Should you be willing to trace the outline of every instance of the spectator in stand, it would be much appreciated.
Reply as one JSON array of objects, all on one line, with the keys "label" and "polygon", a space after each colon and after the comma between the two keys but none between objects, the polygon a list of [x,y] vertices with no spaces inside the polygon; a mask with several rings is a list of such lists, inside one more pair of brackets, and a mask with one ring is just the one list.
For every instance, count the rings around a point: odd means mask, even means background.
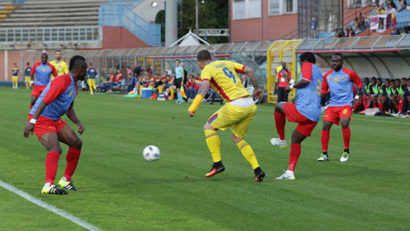
[{"label": "spectator in stand", "polygon": [[384,8],[383,4],[379,4],[381,5],[377,5],[376,8],[376,14],[381,15],[387,14],[386,13],[386,12]]},{"label": "spectator in stand", "polygon": [[187,84],[185,86],[185,90],[187,94],[187,101],[190,102],[194,99],[197,93],[197,91],[198,87],[196,87],[196,83],[195,78],[193,74],[192,74],[188,76]]},{"label": "spectator in stand", "polygon": [[369,85],[370,91],[370,95],[368,103],[368,107],[370,108],[374,108],[377,107],[378,87],[377,89],[377,80],[374,76],[371,80],[371,83]]},{"label": "spectator in stand", "polygon": [[380,111],[383,111],[383,106],[385,102],[385,98],[383,94],[384,94],[384,85],[382,80],[383,79],[379,77],[376,81],[377,91],[377,104]]},{"label": "spectator in stand", "polygon": [[168,76],[168,72],[166,72],[166,78],[165,93],[169,100],[173,100],[175,95],[175,91],[176,89],[174,81],[174,77],[173,77],[169,75]]},{"label": "spectator in stand", "polygon": [[128,91],[127,89],[128,94],[138,95],[139,91],[139,80],[135,75],[134,73],[131,73],[128,75],[129,77]]},{"label": "spectator in stand", "polygon": [[277,76],[278,84],[278,102],[287,102],[288,100],[288,93],[286,90],[286,88],[291,80],[291,72],[288,70],[285,62],[283,62],[281,71],[279,72]]},{"label": "spectator in stand", "polygon": [[394,3],[390,2],[387,5],[387,21],[388,25],[387,26],[388,28],[393,27],[395,27],[397,24],[397,18],[396,20],[397,12],[396,7]]}]

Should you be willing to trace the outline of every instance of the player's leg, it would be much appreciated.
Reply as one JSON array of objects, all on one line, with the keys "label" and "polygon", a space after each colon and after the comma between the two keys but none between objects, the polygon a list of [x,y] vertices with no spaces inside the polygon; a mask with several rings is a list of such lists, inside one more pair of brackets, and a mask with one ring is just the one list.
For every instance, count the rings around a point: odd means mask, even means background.
[{"label": "player's leg", "polygon": [[350,148],[351,131],[349,125],[350,121],[350,117],[343,117],[345,118],[341,118],[340,122],[341,124],[343,137],[344,143],[344,151],[340,159],[341,162],[346,162],[348,159],[350,155],[349,146]]},{"label": "player's leg", "polygon": [[248,115],[243,119],[239,122],[235,124],[231,127],[232,133],[232,140],[238,148],[244,157],[249,163],[254,171],[255,177],[255,182],[261,182],[265,176],[265,174],[261,169],[253,149],[246,141],[244,138],[248,130],[250,123],[254,117],[256,113],[256,105],[251,106],[246,108],[240,108],[239,110],[247,113]]},{"label": "player's leg", "polygon": [[61,127],[58,132],[58,140],[68,145],[69,147],[66,158],[67,164],[63,176],[59,182],[60,187],[70,190],[77,191],[73,184],[71,179],[73,175],[78,164],[81,152],[82,145],[82,141],[72,129],[67,125]]},{"label": "player's leg", "polygon": [[328,107],[325,112],[324,115],[323,120],[323,124],[321,136],[322,152],[317,160],[318,161],[327,161],[329,160],[328,155],[328,144],[330,136],[330,130],[332,126],[334,123],[339,124],[339,116],[338,111],[341,109],[338,107]]},{"label": "player's leg", "polygon": [[44,194],[52,194],[63,195],[68,193],[64,190],[55,187],[54,182],[58,167],[58,161],[61,154],[61,149],[58,142],[58,138],[56,132],[49,132],[40,136],[39,139],[40,143],[45,147],[48,153],[46,157],[45,164],[46,173],[45,184],[41,191]]},{"label": "player's leg", "polygon": [[275,105],[275,109],[274,113],[275,117],[275,124],[277,133],[279,137],[280,138],[272,138],[271,140],[271,144],[275,146],[280,146],[278,147],[285,148],[287,145],[285,139],[285,132],[286,116],[284,110],[284,108],[285,102],[280,102]]},{"label": "player's leg", "polygon": [[88,79],[87,83],[88,81],[88,83],[90,94],[93,95],[93,89],[94,91],[92,84],[92,80],[90,79]]},{"label": "player's leg", "polygon": [[328,155],[328,146],[330,135],[330,130],[333,124],[332,122],[325,120],[324,119],[323,124],[321,136],[322,152],[322,153],[320,156],[317,160],[318,161],[327,161],[329,160]]},{"label": "player's leg", "polygon": [[222,163],[221,158],[220,145],[221,147],[220,140],[218,133],[218,129],[214,128],[211,124],[213,119],[218,116],[216,112],[208,121],[203,127],[205,135],[206,141],[207,146],[210,152],[212,157],[213,163],[211,170],[206,174],[206,177],[211,177],[215,175],[224,171],[225,169]]},{"label": "player's leg", "polygon": [[302,141],[307,137],[298,131],[298,129],[295,129],[292,135],[291,142],[291,152],[290,152],[288,168],[282,175],[276,178],[276,180],[294,180],[296,179],[294,173],[294,171],[301,153],[301,145]]}]

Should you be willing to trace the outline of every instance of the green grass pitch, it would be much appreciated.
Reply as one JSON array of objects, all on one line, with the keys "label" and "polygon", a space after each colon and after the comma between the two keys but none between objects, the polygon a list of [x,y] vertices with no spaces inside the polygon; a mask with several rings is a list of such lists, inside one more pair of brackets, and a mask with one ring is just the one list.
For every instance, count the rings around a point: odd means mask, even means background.
[{"label": "green grass pitch", "polygon": [[[75,102],[76,113],[87,127],[83,138],[83,150],[79,165],[73,179],[80,191],[64,196],[41,196],[40,191],[43,184],[45,151],[35,137],[23,138],[23,129],[26,124],[30,92],[22,89],[0,88],[0,179],[40,199],[105,230],[325,230],[410,230],[410,123],[409,119],[377,118],[354,115],[351,124],[352,135],[350,160],[346,164],[338,161],[343,150],[341,127],[332,127],[329,147],[330,163],[317,163],[316,159],[321,151],[320,136],[322,121],[318,124],[313,133],[302,145],[302,152],[296,171],[296,182],[280,182],[273,180],[287,168],[289,149],[273,148],[268,141],[274,135],[273,105],[261,105],[252,123],[246,139],[252,146],[267,176],[262,183],[253,183],[253,171],[232,142],[228,131],[221,133],[222,157],[227,171],[208,180],[203,176],[211,167],[211,157],[206,146],[202,127],[206,120],[220,106],[203,104],[193,119],[186,112],[188,105],[177,105],[171,102],[124,98],[118,95],[99,94],[92,96],[82,92]],[[0,230],[44,230],[51,229],[82,230],[82,228],[5,190],[0,187]],[[144,161],[141,149],[150,144],[158,146],[161,151],[161,158],[154,162]],[[65,163],[66,146],[63,150],[57,178],[61,177]],[[286,129],[286,138],[288,142],[295,125],[288,122]]]}]

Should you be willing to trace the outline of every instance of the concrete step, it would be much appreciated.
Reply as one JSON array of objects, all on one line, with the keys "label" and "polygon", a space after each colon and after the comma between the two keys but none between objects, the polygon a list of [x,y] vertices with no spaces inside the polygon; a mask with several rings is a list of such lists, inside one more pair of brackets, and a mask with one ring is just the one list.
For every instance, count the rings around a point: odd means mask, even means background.
[{"label": "concrete step", "polygon": [[48,4],[44,4],[38,5],[40,4],[32,5],[22,5],[18,8],[21,9],[33,9],[31,10],[38,9],[49,9],[68,8],[80,8],[95,7],[99,7],[100,5],[101,4],[87,3],[80,3],[76,4],[66,3],[62,3],[60,4],[51,4],[53,5]]},{"label": "concrete step", "polygon": [[47,17],[67,17],[86,16],[98,16],[98,11],[90,11],[80,12],[75,11],[75,12],[66,13],[68,12],[55,13],[46,13],[21,14],[13,14],[9,16],[10,19],[27,18]]},{"label": "concrete step", "polygon": [[66,8],[48,9],[39,9],[35,10],[27,9],[16,9],[13,14],[26,14],[39,13],[60,12],[64,13],[73,12],[87,12],[98,11],[99,9],[99,7],[90,7],[88,8]]},{"label": "concrete step", "polygon": [[13,22],[9,23],[0,22],[0,26],[1,28],[10,27],[14,28],[23,27],[51,27],[70,26],[98,26],[98,21],[92,20],[90,21],[70,21],[54,22],[48,21],[50,22],[40,22],[42,23],[36,22],[14,23]]},{"label": "concrete step", "polygon": [[67,16],[63,16],[51,17],[47,16],[31,18],[5,18],[0,25],[2,25],[2,23],[11,22],[36,22],[52,21],[54,22],[72,20],[70,21],[85,20],[93,20],[98,21],[98,15],[94,16],[81,16],[74,17],[69,15]]}]

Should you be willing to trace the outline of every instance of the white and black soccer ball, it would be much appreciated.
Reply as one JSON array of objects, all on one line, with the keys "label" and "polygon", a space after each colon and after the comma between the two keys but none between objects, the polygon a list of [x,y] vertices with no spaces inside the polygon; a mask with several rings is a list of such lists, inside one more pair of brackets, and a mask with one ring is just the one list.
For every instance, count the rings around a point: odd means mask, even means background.
[{"label": "white and black soccer ball", "polygon": [[143,157],[148,161],[153,161],[157,160],[160,156],[160,152],[159,148],[153,145],[148,145],[150,146],[146,146],[143,151]]}]

